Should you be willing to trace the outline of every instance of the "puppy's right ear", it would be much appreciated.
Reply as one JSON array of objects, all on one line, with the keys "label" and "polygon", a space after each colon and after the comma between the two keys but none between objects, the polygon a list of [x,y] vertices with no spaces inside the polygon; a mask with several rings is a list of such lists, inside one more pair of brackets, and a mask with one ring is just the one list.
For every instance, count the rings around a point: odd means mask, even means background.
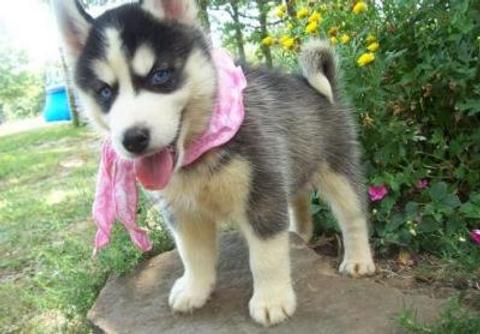
[{"label": "puppy's right ear", "polygon": [[51,0],[51,4],[54,11],[66,50],[70,60],[76,60],[83,50],[85,46],[93,21],[93,19],[84,9],[78,0]]}]

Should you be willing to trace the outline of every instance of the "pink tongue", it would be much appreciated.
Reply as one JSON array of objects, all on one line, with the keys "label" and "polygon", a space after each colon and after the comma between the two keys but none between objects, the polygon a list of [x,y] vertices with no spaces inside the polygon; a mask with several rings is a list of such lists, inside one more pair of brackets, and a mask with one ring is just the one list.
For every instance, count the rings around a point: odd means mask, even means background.
[{"label": "pink tongue", "polygon": [[140,159],[135,162],[135,169],[137,178],[144,187],[149,190],[159,190],[164,189],[170,180],[173,172],[173,158],[170,149],[166,149],[152,156]]}]

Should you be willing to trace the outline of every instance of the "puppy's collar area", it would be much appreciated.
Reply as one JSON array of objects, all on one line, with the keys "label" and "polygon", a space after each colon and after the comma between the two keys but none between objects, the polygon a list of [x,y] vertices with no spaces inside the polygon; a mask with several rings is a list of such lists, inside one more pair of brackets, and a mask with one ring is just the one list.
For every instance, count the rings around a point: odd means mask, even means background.
[{"label": "puppy's collar area", "polygon": [[[137,179],[144,186],[151,190],[161,190],[167,185],[173,172],[172,152],[165,150],[152,157],[140,159],[140,161],[123,160],[116,153],[112,147],[110,140],[105,140],[102,149],[102,154],[94,203],[92,213],[97,229],[94,244],[94,254],[109,243],[113,225],[116,219],[121,221],[129,233],[132,241],[141,251],[149,251],[152,246],[146,231],[136,225],[136,213],[138,205]],[[243,102],[243,92],[247,85],[246,79],[241,68],[236,67],[231,57],[224,50],[215,50],[212,55],[217,71],[218,80],[217,84],[218,88],[214,109],[206,131],[185,149],[184,157],[181,165],[185,167],[190,165],[211,149],[224,145],[236,135],[244,120],[245,114]]]},{"label": "puppy's collar area", "polygon": [[217,84],[218,88],[216,101],[208,127],[205,133],[194,141],[186,150],[182,165],[187,166],[191,164],[211,149],[224,145],[234,137],[242,125],[245,115],[243,100],[243,92],[247,85],[246,79],[241,67],[236,67],[231,57],[223,50],[213,50],[212,55],[217,72]]}]

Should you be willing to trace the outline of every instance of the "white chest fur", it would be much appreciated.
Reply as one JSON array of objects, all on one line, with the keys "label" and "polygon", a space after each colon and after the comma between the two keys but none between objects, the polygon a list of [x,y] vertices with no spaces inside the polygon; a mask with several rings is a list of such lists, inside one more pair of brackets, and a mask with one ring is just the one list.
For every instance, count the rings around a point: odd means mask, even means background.
[{"label": "white chest fur", "polygon": [[236,158],[218,170],[213,170],[206,166],[202,166],[195,169],[178,173],[174,176],[165,190],[151,194],[166,203],[174,216],[194,215],[198,214],[216,220],[228,220],[235,219],[234,216],[243,214],[250,189],[250,164],[245,160]]}]

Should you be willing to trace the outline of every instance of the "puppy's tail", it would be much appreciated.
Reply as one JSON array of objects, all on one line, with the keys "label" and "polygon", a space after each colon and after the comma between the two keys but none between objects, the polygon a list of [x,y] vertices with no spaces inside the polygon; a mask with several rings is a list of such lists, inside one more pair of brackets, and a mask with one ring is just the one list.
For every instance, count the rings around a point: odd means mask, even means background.
[{"label": "puppy's tail", "polygon": [[328,99],[333,104],[335,99],[334,94],[335,89],[336,71],[337,62],[334,50],[327,41],[315,39],[308,42],[303,46],[299,59],[300,64],[303,71],[303,75],[314,88]]}]

